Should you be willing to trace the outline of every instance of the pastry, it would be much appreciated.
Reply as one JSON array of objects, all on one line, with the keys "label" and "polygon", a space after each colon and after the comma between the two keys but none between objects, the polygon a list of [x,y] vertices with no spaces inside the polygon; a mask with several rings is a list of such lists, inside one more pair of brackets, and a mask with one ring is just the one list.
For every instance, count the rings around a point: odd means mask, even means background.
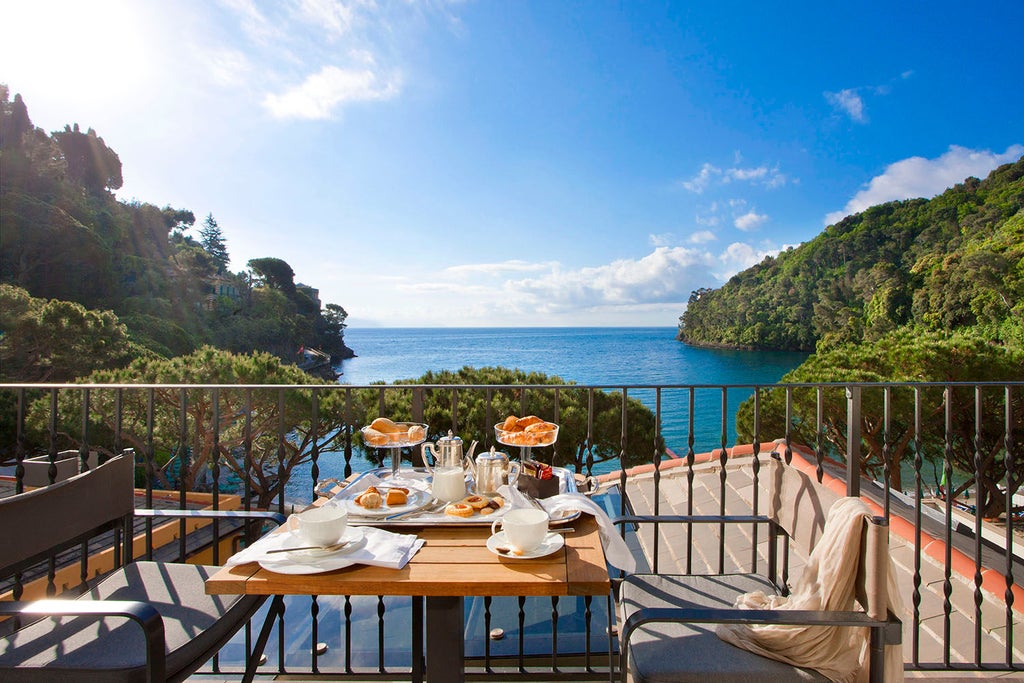
[{"label": "pastry", "polygon": [[394,434],[407,431],[389,419],[383,417],[379,417],[371,421],[370,428],[385,434]]},{"label": "pastry", "polygon": [[530,415],[518,419],[516,422],[516,425],[519,429],[524,430],[531,425],[543,422],[540,418],[535,415]]},{"label": "pastry", "polygon": [[383,499],[380,493],[376,488],[372,486],[355,498],[355,502],[359,505],[367,509],[375,509],[380,508],[383,503]]},{"label": "pastry", "polygon": [[367,428],[363,430],[364,439],[371,445],[376,446],[382,446],[387,444],[390,436],[373,428]]},{"label": "pastry", "polygon": [[426,437],[426,431],[423,425],[417,424],[409,427],[407,434],[409,441],[415,442],[424,440]]},{"label": "pastry", "polygon": [[463,503],[455,503],[448,505],[445,509],[445,514],[448,515],[465,518],[471,517],[475,512],[473,508],[467,504]]},{"label": "pastry", "polygon": [[487,506],[490,500],[480,495],[473,495],[467,497],[460,502],[470,506],[473,510],[479,510]]},{"label": "pastry", "polygon": [[392,506],[405,505],[408,501],[408,492],[406,489],[398,488],[393,488],[388,490],[386,496],[385,501],[388,506]]},{"label": "pastry", "polygon": [[517,429],[516,425],[518,418],[514,415],[509,415],[505,420],[501,428],[505,431],[513,431]]}]

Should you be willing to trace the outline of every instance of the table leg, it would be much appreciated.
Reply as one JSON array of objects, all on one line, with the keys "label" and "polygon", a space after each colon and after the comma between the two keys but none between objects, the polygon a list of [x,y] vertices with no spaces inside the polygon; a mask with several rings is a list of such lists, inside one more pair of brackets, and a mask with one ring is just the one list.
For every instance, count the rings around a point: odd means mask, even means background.
[{"label": "table leg", "polygon": [[465,680],[464,667],[465,650],[464,641],[464,598],[460,596],[426,596],[426,673],[428,683],[439,683],[443,681],[461,683]]},{"label": "table leg", "polygon": [[251,683],[254,679],[262,656],[275,620],[279,615],[284,613],[284,595],[275,595],[268,610],[264,623],[257,638],[246,664],[246,669],[242,678],[242,683]]},{"label": "table leg", "polygon": [[421,595],[411,597],[412,605],[412,683],[423,683],[424,679],[424,599]]}]

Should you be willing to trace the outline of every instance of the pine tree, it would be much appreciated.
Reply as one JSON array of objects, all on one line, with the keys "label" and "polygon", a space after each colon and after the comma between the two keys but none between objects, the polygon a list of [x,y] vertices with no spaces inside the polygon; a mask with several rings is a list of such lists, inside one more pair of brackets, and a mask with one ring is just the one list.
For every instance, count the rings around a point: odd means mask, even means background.
[{"label": "pine tree", "polygon": [[226,272],[230,259],[221,230],[211,213],[206,217],[200,230],[200,242],[202,246],[215,262],[218,274]]}]

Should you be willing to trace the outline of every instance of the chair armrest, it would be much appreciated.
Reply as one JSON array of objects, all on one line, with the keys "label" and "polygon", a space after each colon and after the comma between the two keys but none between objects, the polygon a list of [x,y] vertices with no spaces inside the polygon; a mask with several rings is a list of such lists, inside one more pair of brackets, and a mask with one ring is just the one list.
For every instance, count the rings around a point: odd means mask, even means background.
[{"label": "chair armrest", "polygon": [[624,640],[637,628],[645,624],[654,622],[697,623],[724,623],[826,626],[876,627],[884,623],[873,619],[863,612],[859,611],[789,610],[755,609],[712,608],[642,608],[633,613],[626,619],[622,632]]},{"label": "chair armrest", "polygon": [[257,510],[187,510],[165,509],[136,508],[133,514],[139,517],[200,518],[233,519],[263,519],[272,521],[280,525],[284,524],[287,518],[284,514],[278,512]]},{"label": "chair armrest", "polygon": [[139,624],[142,629],[146,644],[147,680],[151,683],[163,682],[166,678],[165,641],[163,620],[158,611],[148,603],[140,601],[106,600],[76,600],[44,599],[35,601],[0,601],[0,615],[41,617],[50,616],[106,616],[125,617]]}]

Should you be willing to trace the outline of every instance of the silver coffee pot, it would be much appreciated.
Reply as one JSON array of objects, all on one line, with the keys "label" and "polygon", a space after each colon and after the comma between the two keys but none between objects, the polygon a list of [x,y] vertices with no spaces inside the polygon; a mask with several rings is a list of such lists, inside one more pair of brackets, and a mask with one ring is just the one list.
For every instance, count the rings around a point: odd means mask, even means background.
[{"label": "silver coffee pot", "polygon": [[[433,473],[433,468],[448,468],[455,467],[462,468],[464,464],[463,441],[459,436],[454,435],[453,431],[449,430],[447,436],[440,437],[435,444],[427,442],[423,444],[421,454],[423,463],[429,472]],[[477,445],[477,441],[472,441],[469,451],[465,456],[471,463],[473,453]],[[432,468],[427,456],[428,452],[432,454],[434,463]]]},{"label": "silver coffee pot", "polygon": [[521,472],[521,463],[510,461],[506,453],[496,451],[493,445],[490,450],[479,455],[475,462],[475,470],[476,492],[482,494],[494,494],[501,485],[514,483]]}]

